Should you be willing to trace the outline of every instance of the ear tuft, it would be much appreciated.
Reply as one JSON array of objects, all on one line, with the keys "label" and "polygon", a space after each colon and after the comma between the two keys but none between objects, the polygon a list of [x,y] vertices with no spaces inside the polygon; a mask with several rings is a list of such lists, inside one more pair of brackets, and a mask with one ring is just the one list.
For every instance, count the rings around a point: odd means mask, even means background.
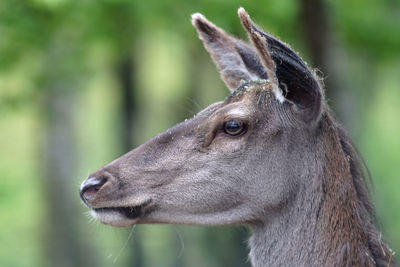
[{"label": "ear tuft", "polygon": [[194,12],[191,16],[191,20],[193,25],[195,25],[195,21],[205,19],[205,18],[201,13],[197,12],[195,14]]},{"label": "ear tuft", "polygon": [[213,27],[209,27],[213,24],[205,18],[205,16],[200,13],[195,13],[191,15],[191,20],[192,24],[196,29],[200,29],[205,32],[210,32],[215,31],[215,28]]},{"label": "ear tuft", "polygon": [[251,26],[252,22],[248,14],[243,7],[240,7],[238,10],[238,15],[241,21],[244,28],[249,32],[251,32]]}]

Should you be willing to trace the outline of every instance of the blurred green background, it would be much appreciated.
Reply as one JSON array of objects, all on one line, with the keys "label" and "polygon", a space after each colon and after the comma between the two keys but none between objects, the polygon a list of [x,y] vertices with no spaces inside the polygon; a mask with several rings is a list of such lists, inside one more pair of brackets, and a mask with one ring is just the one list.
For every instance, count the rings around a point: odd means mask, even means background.
[{"label": "blurred green background", "polygon": [[400,0],[285,0],[273,1],[203,0],[199,1],[173,0],[0,0],[0,266],[248,266],[246,242],[248,231],[243,228],[219,227],[214,228],[164,225],[140,226],[124,229],[112,228],[91,220],[79,199],[78,191],[81,181],[90,173],[134,147],[197,112],[215,101],[223,99],[228,93],[190,22],[190,14],[200,12],[221,27],[241,38],[246,38],[236,14],[237,8],[242,5],[260,26],[289,43],[313,66],[318,68],[325,81],[328,101],[351,134],[369,166],[374,181],[373,194],[383,234],[389,241],[394,251],[400,251],[400,84]]}]

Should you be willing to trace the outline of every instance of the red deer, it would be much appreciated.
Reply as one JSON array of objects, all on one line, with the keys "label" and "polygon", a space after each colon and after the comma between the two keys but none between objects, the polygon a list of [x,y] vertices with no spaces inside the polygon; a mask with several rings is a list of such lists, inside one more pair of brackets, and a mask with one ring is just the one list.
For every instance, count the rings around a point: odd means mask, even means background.
[{"label": "red deer", "polygon": [[93,216],[103,223],[115,226],[154,223],[203,225],[245,225],[252,229],[249,258],[254,266],[394,266],[393,253],[383,239],[375,224],[374,209],[369,196],[362,165],[357,152],[349,138],[326,104],[320,80],[301,58],[286,44],[262,30],[253,23],[244,9],[240,8],[238,12],[240,19],[252,42],[252,46],[234,38],[199,14],[192,15],[192,22],[231,93],[225,100],[211,105],[192,118],[173,127],[112,162],[90,175],[82,184],[80,191],[81,198],[92,211]]}]

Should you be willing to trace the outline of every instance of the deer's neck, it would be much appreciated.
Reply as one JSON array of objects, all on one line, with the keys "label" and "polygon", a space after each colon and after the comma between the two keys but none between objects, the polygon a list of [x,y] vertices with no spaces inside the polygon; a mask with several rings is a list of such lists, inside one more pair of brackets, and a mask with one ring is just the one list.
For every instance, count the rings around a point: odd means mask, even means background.
[{"label": "deer's neck", "polygon": [[310,263],[315,263],[315,266],[322,266],[320,257],[322,248],[328,245],[322,235],[318,212],[318,206],[322,205],[323,200],[308,197],[304,197],[301,205],[293,205],[289,208],[267,217],[263,223],[253,227],[253,234],[250,240],[250,258],[254,267],[271,266],[310,266]]},{"label": "deer's neck", "polygon": [[324,141],[319,144],[320,152],[316,154],[314,166],[310,167],[309,174],[301,179],[304,183],[299,186],[295,199],[283,209],[278,211],[274,214],[269,214],[262,223],[253,227],[253,235],[250,241],[250,259],[255,267],[270,266],[375,266],[369,243],[369,232],[373,226],[369,221],[359,198],[350,170],[349,159],[344,153],[337,135],[325,136]]}]

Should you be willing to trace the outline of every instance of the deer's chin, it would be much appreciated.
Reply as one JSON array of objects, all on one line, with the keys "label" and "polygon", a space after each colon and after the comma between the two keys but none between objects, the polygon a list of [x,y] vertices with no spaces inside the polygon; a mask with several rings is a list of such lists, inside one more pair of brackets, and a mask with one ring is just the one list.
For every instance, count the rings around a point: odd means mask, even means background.
[{"label": "deer's chin", "polygon": [[137,219],[129,219],[119,212],[114,210],[103,210],[105,209],[99,210],[93,209],[91,213],[93,217],[100,221],[101,223],[117,227],[124,227],[129,226],[135,224],[136,220]]}]

